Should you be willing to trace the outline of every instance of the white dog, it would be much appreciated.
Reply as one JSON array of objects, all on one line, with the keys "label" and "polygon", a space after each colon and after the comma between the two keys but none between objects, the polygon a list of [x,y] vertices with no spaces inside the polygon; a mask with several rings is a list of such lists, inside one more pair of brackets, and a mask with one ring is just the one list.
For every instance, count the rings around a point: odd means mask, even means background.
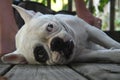
[{"label": "white dog", "polygon": [[[23,19],[24,19],[25,23],[23,27],[19,30],[16,36],[16,51],[13,52],[5,55],[2,57],[2,61],[5,63],[22,64],[28,62],[26,63],[35,64],[46,64],[50,65],[57,64],[66,64],[70,62],[77,61],[88,61],[95,60],[115,62],[119,63],[120,61],[120,44],[106,35],[103,31],[100,30],[95,27],[88,24],[86,22],[79,18],[74,16],[68,15],[59,14],[55,15],[43,15],[42,13],[36,12],[38,13],[30,12],[20,7],[14,5],[13,7],[17,9]],[[101,46],[96,46],[96,45],[100,45]]]}]

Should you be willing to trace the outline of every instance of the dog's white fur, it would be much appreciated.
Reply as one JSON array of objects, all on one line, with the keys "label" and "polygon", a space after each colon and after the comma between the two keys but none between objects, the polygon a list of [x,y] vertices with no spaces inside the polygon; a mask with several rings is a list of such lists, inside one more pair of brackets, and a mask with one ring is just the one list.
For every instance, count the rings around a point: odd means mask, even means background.
[{"label": "dog's white fur", "polygon": [[[33,53],[33,48],[38,44],[42,44],[45,48],[49,54],[48,55],[50,59],[45,63],[48,64],[65,64],[74,61],[80,61],[99,60],[103,60],[101,61],[107,60],[113,62],[120,62],[120,44],[108,36],[102,31],[93,26],[90,25],[86,23],[86,22],[79,18],[74,16],[68,15],[59,14],[55,15],[42,15],[44,14],[37,12],[39,13],[30,12],[20,7],[14,5],[13,7],[17,9],[21,16],[24,20],[25,21],[25,25],[19,30],[16,36],[16,51],[13,52],[5,55],[2,57],[2,61],[6,63],[15,63],[13,64],[21,63],[25,63],[25,59],[28,63],[33,64],[39,64],[35,59]],[[59,37],[63,39],[64,41],[68,40],[72,40],[74,43],[74,48],[73,53],[70,58],[71,59],[67,60],[61,55],[57,52],[52,52],[50,49],[50,44],[52,39],[56,37]],[[48,23],[50,23],[54,24],[54,29],[52,33],[49,33],[45,31],[46,27]],[[104,47],[104,48],[99,47],[101,46]],[[100,45],[100,46],[96,46],[96,45]]]}]

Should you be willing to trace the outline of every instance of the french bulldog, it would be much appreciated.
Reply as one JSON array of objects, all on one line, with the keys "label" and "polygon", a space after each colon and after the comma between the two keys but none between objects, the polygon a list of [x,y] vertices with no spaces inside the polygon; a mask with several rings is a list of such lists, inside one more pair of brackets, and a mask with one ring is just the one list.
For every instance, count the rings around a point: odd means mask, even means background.
[{"label": "french bulldog", "polygon": [[80,18],[76,16],[69,15],[59,14],[54,15],[48,14],[45,15],[39,12],[32,12],[15,5],[12,6],[20,13],[20,14],[23,19],[24,19],[25,23],[21,29],[17,32],[15,40],[16,40],[16,50],[13,52],[5,55],[1,58],[4,63],[21,64],[29,63],[30,64],[45,64],[49,65],[62,64],[67,64],[71,62],[84,61],[96,61],[96,60],[116,62],[119,63],[120,61],[120,43],[119,43],[108,36],[101,30],[95,27],[90,25]]}]

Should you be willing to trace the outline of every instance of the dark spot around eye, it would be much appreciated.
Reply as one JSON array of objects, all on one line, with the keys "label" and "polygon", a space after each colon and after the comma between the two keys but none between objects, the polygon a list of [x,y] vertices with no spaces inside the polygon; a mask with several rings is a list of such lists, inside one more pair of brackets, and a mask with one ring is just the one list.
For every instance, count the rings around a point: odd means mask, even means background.
[{"label": "dark spot around eye", "polygon": [[51,24],[49,23],[46,30],[49,32],[51,32],[53,29],[53,24]]},{"label": "dark spot around eye", "polygon": [[48,55],[47,52],[43,46],[39,45],[40,46],[36,46],[33,53],[34,53],[35,60],[41,63],[45,63],[48,59]]}]

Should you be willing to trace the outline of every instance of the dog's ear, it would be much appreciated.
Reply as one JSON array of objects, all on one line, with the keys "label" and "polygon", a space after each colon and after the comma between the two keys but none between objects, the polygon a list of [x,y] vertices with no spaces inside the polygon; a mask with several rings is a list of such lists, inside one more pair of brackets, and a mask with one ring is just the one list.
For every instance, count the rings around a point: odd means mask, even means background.
[{"label": "dog's ear", "polygon": [[[14,5],[12,5],[19,13],[25,22],[25,23],[31,20],[31,19],[35,14],[36,16],[36,12],[35,12],[31,10],[27,10],[21,7]],[[43,15],[43,14],[39,12],[39,16],[42,15]],[[38,13],[37,14],[38,16]]]},{"label": "dog's ear", "polygon": [[10,53],[8,54],[7,54],[1,57],[2,62],[4,63],[17,64],[23,64],[27,63],[27,62],[24,56],[21,54]]},{"label": "dog's ear", "polygon": [[31,13],[33,12],[29,12],[23,8],[15,5],[12,5],[19,13],[25,22],[25,23],[29,21],[30,21],[33,16]]}]

